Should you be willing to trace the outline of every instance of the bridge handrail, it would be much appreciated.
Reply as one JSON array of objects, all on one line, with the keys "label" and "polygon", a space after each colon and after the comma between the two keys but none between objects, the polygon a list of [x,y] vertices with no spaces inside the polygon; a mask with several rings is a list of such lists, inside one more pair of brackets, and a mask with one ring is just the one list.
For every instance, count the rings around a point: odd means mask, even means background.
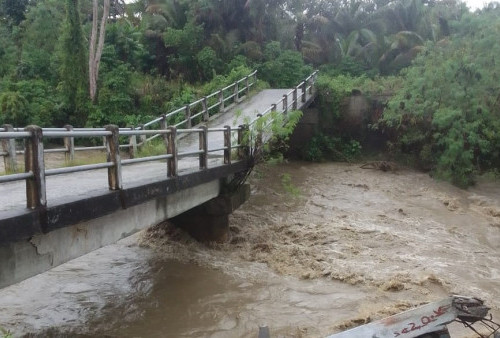
[{"label": "bridge handrail", "polygon": [[[215,108],[219,107],[218,113],[221,113],[227,110],[226,102],[232,99],[233,103],[237,103],[243,98],[239,95],[244,92],[248,95],[250,88],[256,84],[257,76],[257,70],[254,70],[253,72],[229,85],[186,105],[171,112],[154,119],[136,128],[139,130],[143,130],[148,127],[157,123],[161,123],[167,125],[167,119],[182,113],[184,114],[184,118],[182,121],[175,124],[178,127],[182,126],[184,123],[188,129],[192,126],[192,120],[201,115],[203,115],[203,121],[208,121],[211,112]],[[191,115],[192,109],[201,104],[202,107],[196,115]],[[208,101],[218,95],[218,101],[209,106]],[[245,82],[244,88],[240,88],[239,84]],[[225,94],[230,91],[229,95]],[[147,142],[148,139],[142,140]]]},{"label": "bridge handrail", "polygon": [[[17,166],[15,144],[15,139],[25,139],[26,149],[23,153],[25,158],[25,173],[9,174],[0,177],[0,183],[26,180],[27,208],[35,208],[46,205],[45,177],[50,176],[91,170],[107,168],[108,174],[109,190],[122,190],[121,166],[136,163],[163,160],[167,160],[167,177],[174,177],[178,175],[177,168],[179,158],[195,155],[199,156],[199,166],[201,170],[207,168],[208,153],[224,151],[224,164],[231,164],[231,153],[233,149],[238,149],[238,159],[244,159],[248,156],[250,147],[255,146],[256,139],[262,141],[262,130],[252,130],[258,136],[249,140],[245,140],[245,135],[258,119],[273,111],[277,110],[278,105],[283,104],[283,114],[287,114],[290,107],[297,109],[299,100],[305,103],[308,91],[311,95],[318,71],[316,71],[287,93],[277,102],[260,114],[246,126],[217,128],[209,128],[202,126],[195,128],[177,129],[180,123],[173,126],[166,126],[166,115],[181,112],[183,107],[152,121],[161,122],[161,129],[150,130],[133,128],[119,128],[113,125],[109,125],[102,128],[74,128],[68,125],[63,128],[41,128],[37,126],[29,126],[23,129],[5,125],[0,130],[0,141],[2,146],[6,172],[16,172]],[[101,163],[51,169],[45,169],[43,140],[49,138],[64,138],[65,147],[60,149],[49,149],[45,152],[65,152],[67,161],[73,160],[74,152],[79,150],[106,149],[107,162]],[[166,154],[140,158],[120,159],[120,148],[127,147],[134,156],[137,146],[136,137],[141,137],[145,141],[148,135],[152,135],[149,139],[160,137],[164,138],[166,149]],[[199,134],[200,150],[179,152],[177,138],[178,134]],[[92,147],[74,147],[74,138],[92,138],[99,137],[104,138],[104,145]],[[208,149],[208,133],[224,133],[224,147]],[[129,145],[119,145],[119,137],[129,137]],[[232,144],[232,132],[238,133],[236,146]],[[204,98],[193,103],[198,104],[206,100]],[[220,95],[221,99],[220,103],[223,107],[224,97]],[[245,81],[248,89],[248,76]],[[292,98],[288,105],[290,94]],[[237,97],[236,90],[233,95]],[[298,94],[301,90],[300,99]]]},{"label": "bridge handrail", "polygon": [[[131,129],[121,130],[116,126],[109,125],[104,128],[98,128],[94,130],[77,131],[69,130],[64,131],[60,130],[45,131],[37,126],[28,126],[25,131],[9,132],[0,132],[0,141],[12,141],[16,139],[26,139],[25,164],[25,173],[9,174],[0,177],[0,183],[4,183],[25,180],[26,184],[27,207],[32,209],[47,205],[45,177],[51,176],[107,168],[108,174],[109,190],[122,190],[122,178],[121,167],[130,164],[163,160],[167,160],[167,177],[174,177],[178,175],[178,159],[191,156],[199,156],[199,170],[208,168],[208,153],[224,151],[224,165],[231,164],[231,153],[233,149],[239,149],[246,146],[240,142],[244,138],[240,135],[243,131],[243,127],[233,128],[229,126],[210,129],[204,126],[190,129],[178,129],[174,127],[169,127],[165,130],[135,130]],[[43,140],[49,138],[59,138],[57,137],[70,138],[104,137],[107,161],[102,163],[57,168],[53,169],[45,169],[45,163],[43,147]],[[165,138],[166,154],[130,159],[120,159],[118,140],[120,136],[135,136],[144,134],[159,135]],[[179,152],[177,134],[199,134],[200,146],[199,150]],[[224,146],[210,149],[208,145],[208,133],[224,133]],[[232,144],[232,132],[238,132],[238,144]],[[238,160],[244,159],[239,155]]]}]

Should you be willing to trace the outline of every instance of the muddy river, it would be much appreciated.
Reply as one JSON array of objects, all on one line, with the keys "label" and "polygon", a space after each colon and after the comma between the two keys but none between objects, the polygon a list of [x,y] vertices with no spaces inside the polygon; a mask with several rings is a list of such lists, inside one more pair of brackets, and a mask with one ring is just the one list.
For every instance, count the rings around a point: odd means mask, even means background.
[{"label": "muddy river", "polygon": [[[474,187],[466,191],[432,179],[428,175],[404,169],[391,172],[360,168],[360,164],[316,164],[293,162],[285,164],[260,166],[251,174],[252,195],[249,201],[232,215],[230,236],[226,243],[206,245],[195,242],[189,236],[167,224],[163,224],[87,255],[23,282],[0,290],[0,326],[17,336],[200,337],[256,337],[259,325],[268,325],[273,337],[320,337],[453,294],[480,297],[491,307],[494,319],[500,322],[500,183],[490,180],[481,181]],[[450,328],[454,337],[475,337],[457,323]]]}]

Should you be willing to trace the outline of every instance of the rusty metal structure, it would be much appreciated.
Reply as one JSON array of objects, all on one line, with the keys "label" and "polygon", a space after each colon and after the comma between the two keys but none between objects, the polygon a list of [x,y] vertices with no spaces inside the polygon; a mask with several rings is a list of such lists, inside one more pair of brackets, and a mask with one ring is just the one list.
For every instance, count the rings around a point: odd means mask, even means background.
[{"label": "rusty metal structure", "polygon": [[[494,322],[490,316],[488,316],[489,309],[481,299],[454,295],[442,300],[430,303],[386,318],[339,333],[328,336],[328,338],[365,338],[369,337],[386,338],[392,338],[396,337],[407,338],[417,337],[424,338],[446,338],[450,337],[448,330],[445,325],[454,322],[460,322],[479,336],[483,338],[489,337],[496,338],[500,337],[500,325]],[[487,334],[481,333],[472,324],[481,323],[488,332]]]}]

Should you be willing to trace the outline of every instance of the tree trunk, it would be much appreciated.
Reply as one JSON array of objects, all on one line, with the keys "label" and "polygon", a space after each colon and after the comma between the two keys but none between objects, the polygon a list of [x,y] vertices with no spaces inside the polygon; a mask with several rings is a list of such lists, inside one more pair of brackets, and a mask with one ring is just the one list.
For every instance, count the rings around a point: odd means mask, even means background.
[{"label": "tree trunk", "polygon": [[95,103],[97,89],[97,85],[100,61],[102,55],[102,51],[104,46],[105,32],[110,6],[110,0],[104,0],[103,12],[99,32],[99,36],[97,39],[98,29],[98,0],[93,0],[93,18],[91,36],[89,50],[89,83],[90,97],[92,102]]}]

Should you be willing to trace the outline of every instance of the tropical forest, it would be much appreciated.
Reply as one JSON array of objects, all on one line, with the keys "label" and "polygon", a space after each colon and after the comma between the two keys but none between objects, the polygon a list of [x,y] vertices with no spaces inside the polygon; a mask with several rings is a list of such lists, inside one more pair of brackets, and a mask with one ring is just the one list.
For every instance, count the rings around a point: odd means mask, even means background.
[{"label": "tropical forest", "polygon": [[[473,184],[477,174],[497,173],[500,163],[500,60],[500,5],[494,2],[472,12],[464,2],[452,0],[202,0],[0,0],[0,124],[9,124],[20,127],[31,124],[47,127],[60,127],[66,125],[94,127],[106,125],[137,126],[216,90],[257,70],[260,88],[291,88],[315,70],[319,70],[317,106],[327,126],[316,134],[302,152],[303,159],[315,161],[349,159],[364,151],[382,151],[434,176],[464,187]],[[365,98],[369,109],[355,121],[345,114],[346,99],[359,95]]]}]

